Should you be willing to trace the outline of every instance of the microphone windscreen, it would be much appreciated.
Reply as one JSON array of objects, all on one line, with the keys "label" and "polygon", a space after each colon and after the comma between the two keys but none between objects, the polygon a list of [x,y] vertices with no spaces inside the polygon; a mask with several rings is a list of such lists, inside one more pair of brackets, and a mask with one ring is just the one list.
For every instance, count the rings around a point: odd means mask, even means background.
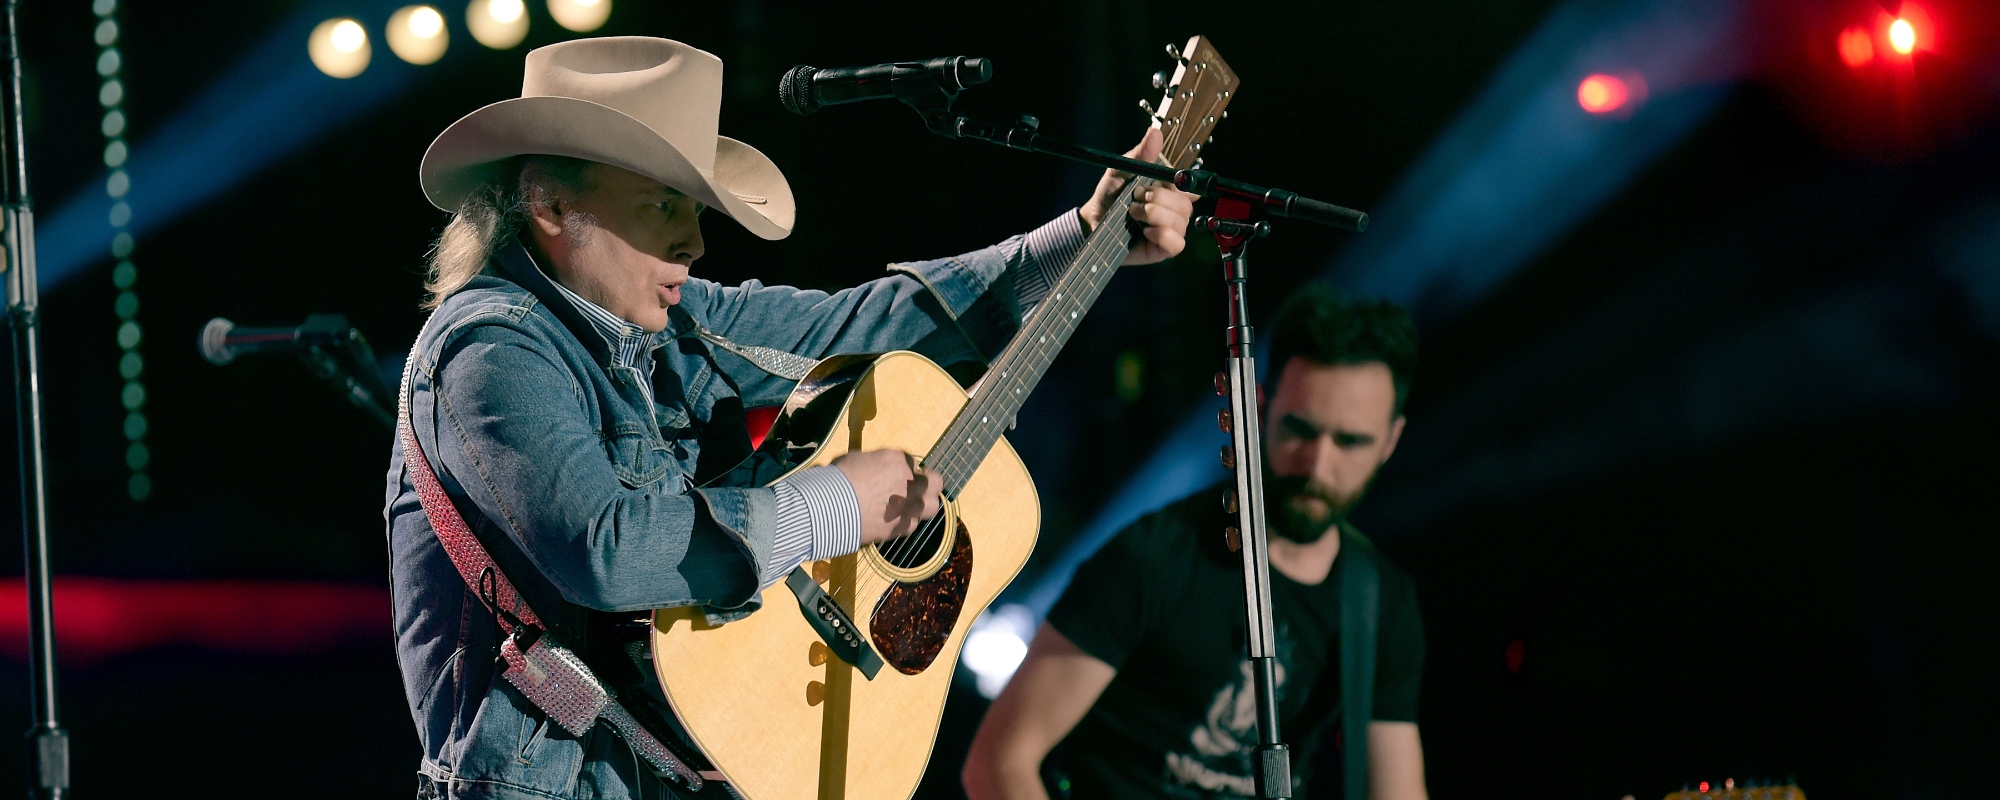
[{"label": "microphone windscreen", "polygon": [[820,109],[821,105],[812,93],[812,77],[819,69],[806,65],[798,65],[787,72],[780,81],[779,94],[781,102],[788,110],[800,115],[807,115]]},{"label": "microphone windscreen", "polygon": [[217,317],[209,321],[204,327],[198,339],[199,348],[204,358],[214,364],[223,365],[232,362],[236,354],[226,341],[227,336],[235,327],[234,323],[224,318]]}]

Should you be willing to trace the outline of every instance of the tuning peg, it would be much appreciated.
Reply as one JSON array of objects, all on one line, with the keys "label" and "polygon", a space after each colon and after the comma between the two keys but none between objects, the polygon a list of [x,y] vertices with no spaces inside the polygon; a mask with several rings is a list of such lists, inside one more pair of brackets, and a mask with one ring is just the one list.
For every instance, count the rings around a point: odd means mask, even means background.
[{"label": "tuning peg", "polygon": [[1039,127],[1039,119],[1034,116],[1026,114],[1021,114],[1017,120],[1017,125],[1028,129],[1032,131],[1037,131]]},{"label": "tuning peg", "polygon": [[1142,111],[1151,117],[1158,117],[1158,113],[1153,107],[1149,100],[1141,99],[1138,104]]},{"label": "tuning peg", "polygon": [[1161,70],[1154,73],[1151,77],[1151,83],[1154,89],[1164,89],[1170,79],[1169,71]]},{"label": "tuning peg", "polygon": [[1233,526],[1225,528],[1225,542],[1228,548],[1232,552],[1240,551],[1241,547],[1241,538],[1239,530]]},{"label": "tuning peg", "polygon": [[1223,120],[1228,118],[1228,112],[1226,109],[1221,112],[1220,116]]},{"label": "tuning peg", "polygon": [[1178,61],[1186,61],[1178,46],[1172,43],[1168,43],[1165,48],[1166,53],[1172,58]]},{"label": "tuning peg", "polygon": [[1221,462],[1225,469],[1234,469],[1236,465],[1236,455],[1233,446],[1225,446],[1221,448],[1220,455]]},{"label": "tuning peg", "polygon": [[1220,430],[1225,433],[1232,433],[1233,421],[1231,413],[1228,409],[1222,409],[1217,412],[1217,420]]},{"label": "tuning peg", "polygon": [[1217,396],[1228,396],[1229,392],[1228,379],[1225,372],[1219,371],[1214,374],[1214,385]]},{"label": "tuning peg", "polygon": [[1225,513],[1234,514],[1238,512],[1238,502],[1237,495],[1234,489],[1226,489],[1224,493],[1224,507]]}]

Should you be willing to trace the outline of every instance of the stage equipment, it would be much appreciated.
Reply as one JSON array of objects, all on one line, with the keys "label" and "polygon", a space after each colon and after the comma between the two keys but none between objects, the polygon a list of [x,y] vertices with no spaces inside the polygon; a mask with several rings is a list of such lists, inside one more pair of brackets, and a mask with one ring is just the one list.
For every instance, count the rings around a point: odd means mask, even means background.
[{"label": "stage equipment", "polygon": [[1775,782],[1759,786],[1756,782],[1747,782],[1740,787],[1732,780],[1726,780],[1721,784],[1713,787],[1706,781],[1701,782],[1698,787],[1685,787],[1679,791],[1668,793],[1663,800],[1806,800],[1806,795],[1792,779],[1781,784]]},{"label": "stage equipment", "polygon": [[[0,43],[5,49],[6,84],[0,91],[0,125],[5,125],[0,150],[0,245],[4,245],[8,311],[12,340],[26,576],[30,638],[31,721],[27,735],[30,795],[56,800],[67,795],[70,782],[68,737],[59,720],[46,505],[45,467],[40,380],[38,300],[32,203],[28,188],[22,85],[23,68],[18,25],[18,0],[6,0]],[[99,0],[98,7],[110,11],[108,0]]]},{"label": "stage equipment", "polygon": [[291,328],[240,328],[226,318],[215,318],[205,325],[198,340],[199,350],[205,359],[216,365],[226,365],[241,355],[269,352],[295,352],[313,374],[332,385],[353,404],[390,428],[395,427],[395,417],[388,399],[392,396],[382,378],[377,360],[366,338],[344,316],[336,314],[312,314],[301,325]]},{"label": "stage equipment", "polygon": [[[709,339],[772,373],[801,380],[759,450],[723,480],[733,485],[763,485],[804,467],[826,464],[845,452],[891,448],[921,455],[923,468],[943,483],[943,511],[902,540],[864,547],[855,554],[801,567],[764,595],[766,608],[737,621],[712,626],[701,609],[679,608],[653,612],[653,668],[688,737],[748,800],[843,797],[900,800],[915,792],[929,759],[955,665],[971,623],[1025,564],[1037,537],[1040,515],[1032,480],[1002,434],[1128,254],[1133,233],[1122,221],[1137,192],[1159,184],[1142,177],[1127,181],[1071,265],[969,395],[942,369],[914,352],[836,356],[812,365],[785,354]],[[1179,65],[1184,78],[1161,102],[1157,120],[1166,144],[1159,169],[1168,174],[1191,163],[1236,89],[1236,78],[1199,38],[1200,66]]]},{"label": "stage equipment", "polygon": [[415,65],[428,65],[441,59],[449,47],[449,33],[443,16],[436,8],[426,5],[404,6],[391,15],[384,30],[384,38],[393,53],[405,62]]},{"label": "stage equipment", "polygon": [[372,50],[366,30],[355,20],[348,18],[333,18],[323,22],[314,29],[308,38],[308,56],[319,70],[329,76],[341,79],[353,78],[365,71],[372,57]]},{"label": "stage equipment", "polygon": [[110,253],[117,261],[110,276],[118,291],[113,307],[119,322],[115,338],[122,352],[117,368],[124,383],[119,397],[126,412],[122,427],[126,441],[125,459],[128,469],[126,489],[131,500],[142,501],[149,497],[153,487],[147,470],[151,453],[145,441],[150,427],[144,406],[147,400],[142,352],[143,330],[137,317],[140,302],[136,292],[137,269],[131,257],[136,240],[132,232],[133,210],[127,199],[133,187],[130,173],[124,168],[129,152],[124,138],[126,85],[122,79],[122,55],[118,44],[122,33],[115,1],[103,0],[93,5],[98,19],[92,38],[100,46],[96,68],[103,81],[97,96],[105,114],[101,130],[105,139],[104,163],[108,171],[104,185],[105,194],[111,202],[107,219],[111,228]]},{"label": "stage equipment", "polygon": [[874,99],[928,96],[940,92],[952,98],[961,90],[991,80],[992,68],[987,58],[940,57],[922,62],[902,62],[854,68],[819,69],[806,65],[794,66],[781,80],[779,88],[780,103],[796,114],[809,115],[824,106]]}]

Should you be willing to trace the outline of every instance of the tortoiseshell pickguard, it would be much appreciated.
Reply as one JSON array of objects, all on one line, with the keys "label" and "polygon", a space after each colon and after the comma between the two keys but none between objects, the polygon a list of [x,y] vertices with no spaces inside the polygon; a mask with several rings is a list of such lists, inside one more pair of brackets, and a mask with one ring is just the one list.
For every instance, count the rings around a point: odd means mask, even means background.
[{"label": "tortoiseshell pickguard", "polygon": [[959,520],[950,559],[937,573],[918,583],[896,583],[880,598],[870,620],[871,640],[884,661],[904,674],[916,675],[928,668],[941,652],[952,632],[963,608],[972,572],[973,550],[964,521]]}]

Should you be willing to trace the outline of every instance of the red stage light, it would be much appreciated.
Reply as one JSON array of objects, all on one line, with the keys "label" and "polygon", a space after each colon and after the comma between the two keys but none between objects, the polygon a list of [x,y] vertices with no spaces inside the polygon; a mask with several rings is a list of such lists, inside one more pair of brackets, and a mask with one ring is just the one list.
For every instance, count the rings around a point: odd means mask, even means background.
[{"label": "red stage light", "polygon": [[1593,74],[1583,79],[1579,85],[1577,95],[1579,104],[1585,111],[1595,114],[1603,114],[1617,110],[1626,104],[1629,94],[1625,82],[1616,77],[1604,74]]},{"label": "red stage light", "polygon": [[1842,32],[1838,39],[1838,50],[1843,62],[1852,68],[1860,68],[1872,62],[1876,56],[1872,34],[1866,27],[1854,26]]},{"label": "red stage light", "polygon": [[1889,39],[1896,52],[1907,55],[1914,51],[1916,42],[1916,35],[1912,26],[1907,20],[1899,18],[1893,22],[1889,30]]}]

